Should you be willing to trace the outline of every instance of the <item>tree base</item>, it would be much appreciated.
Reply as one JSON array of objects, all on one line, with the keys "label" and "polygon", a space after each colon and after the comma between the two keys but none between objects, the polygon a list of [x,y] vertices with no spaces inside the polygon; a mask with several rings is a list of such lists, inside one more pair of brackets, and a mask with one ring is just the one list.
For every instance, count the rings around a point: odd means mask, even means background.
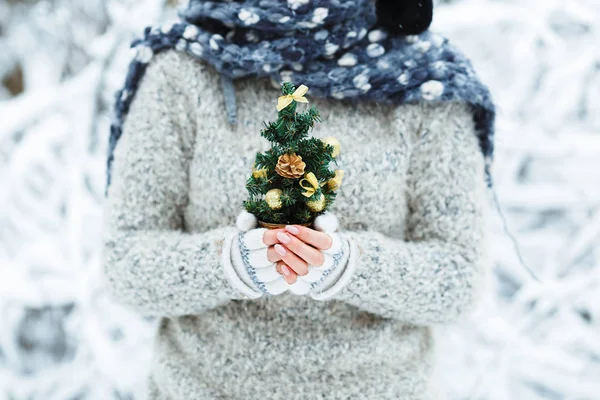
[{"label": "tree base", "polygon": [[297,224],[290,224],[270,223],[258,220],[259,225],[262,227],[269,229],[274,229],[285,228],[286,225],[297,225],[304,226],[308,227],[312,229],[313,227],[313,222]]}]

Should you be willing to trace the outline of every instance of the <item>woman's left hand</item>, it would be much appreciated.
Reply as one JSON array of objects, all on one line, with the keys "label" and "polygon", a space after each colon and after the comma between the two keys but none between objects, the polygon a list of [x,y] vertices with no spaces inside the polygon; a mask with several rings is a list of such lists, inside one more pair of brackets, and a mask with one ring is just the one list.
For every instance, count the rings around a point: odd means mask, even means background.
[{"label": "woman's left hand", "polygon": [[277,238],[281,244],[275,245],[287,253],[282,258],[284,262],[299,263],[303,266],[307,264],[307,274],[298,274],[298,280],[290,285],[290,291],[298,295],[303,295],[319,288],[328,287],[331,283],[336,281],[343,269],[337,267],[344,254],[342,239],[337,231],[339,224],[336,216],[328,211],[317,217],[314,221],[314,229],[299,225],[289,225],[279,232]]}]

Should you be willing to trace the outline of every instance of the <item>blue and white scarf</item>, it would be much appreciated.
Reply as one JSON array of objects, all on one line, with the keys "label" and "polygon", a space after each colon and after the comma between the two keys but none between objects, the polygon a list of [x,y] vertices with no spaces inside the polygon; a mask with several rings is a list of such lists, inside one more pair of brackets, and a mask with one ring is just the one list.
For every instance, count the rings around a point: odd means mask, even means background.
[{"label": "blue and white scarf", "polygon": [[469,60],[440,35],[427,31],[421,34],[409,36],[389,34],[377,25],[374,0],[264,0],[216,1],[193,0],[179,12],[180,22],[145,28],[144,37],[133,42],[136,54],[129,67],[124,87],[117,94],[114,119],[111,128],[107,166],[107,186],[109,183],[114,150],[122,132],[123,123],[141,79],[154,54],[167,49],[177,49],[214,66],[221,74],[229,121],[235,123],[235,97],[232,80],[246,76],[269,77],[278,82],[289,81],[296,85],[304,84],[309,87],[313,96],[337,99],[341,101],[369,101],[400,104],[424,101],[439,102],[454,101],[465,102],[471,105],[480,146],[486,160],[486,176],[491,187],[490,169],[493,153],[495,108],[487,87],[478,80]]}]

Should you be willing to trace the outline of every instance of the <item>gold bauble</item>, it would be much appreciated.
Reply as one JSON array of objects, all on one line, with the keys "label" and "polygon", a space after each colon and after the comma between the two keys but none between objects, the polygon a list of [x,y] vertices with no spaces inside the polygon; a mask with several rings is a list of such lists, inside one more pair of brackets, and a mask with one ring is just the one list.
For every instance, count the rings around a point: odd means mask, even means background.
[{"label": "gold bauble", "polygon": [[331,190],[333,191],[339,189],[342,183],[342,180],[344,175],[344,171],[339,169],[337,169],[333,172],[335,172],[335,176],[327,181],[327,187]]},{"label": "gold bauble", "polygon": [[267,171],[269,171],[265,168],[258,169],[253,168],[252,175],[255,179],[262,178],[266,178],[267,176]]},{"label": "gold bauble", "polygon": [[281,200],[282,190],[278,189],[270,189],[265,195],[265,201],[272,210],[278,210],[282,208],[282,202]]},{"label": "gold bauble", "polygon": [[294,153],[288,154],[287,153],[282,155],[278,158],[278,162],[274,170],[281,176],[285,178],[294,179],[301,177],[304,173],[305,166],[306,164],[302,161],[302,157]]},{"label": "gold bauble", "polygon": [[317,196],[316,200],[311,200],[306,202],[306,205],[308,209],[314,212],[319,212],[323,210],[325,206],[325,196],[321,193],[317,195],[315,196]]},{"label": "gold bauble", "polygon": [[341,145],[337,138],[333,137],[334,136],[330,136],[323,139],[321,139],[323,143],[333,146],[333,148],[332,157],[336,158],[340,153],[341,149]]}]

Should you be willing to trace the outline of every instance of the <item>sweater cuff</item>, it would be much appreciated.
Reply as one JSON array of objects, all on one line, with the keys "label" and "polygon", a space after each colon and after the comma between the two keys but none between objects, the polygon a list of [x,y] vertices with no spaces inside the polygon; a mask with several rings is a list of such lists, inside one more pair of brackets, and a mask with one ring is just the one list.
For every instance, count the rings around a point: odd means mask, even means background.
[{"label": "sweater cuff", "polygon": [[343,255],[338,261],[337,267],[332,270],[332,277],[326,277],[324,281],[314,286],[318,291],[311,292],[310,295],[313,299],[322,301],[330,299],[342,290],[350,281],[356,269],[357,259],[357,246],[354,240],[351,236],[341,233],[339,233],[343,243]]},{"label": "sweater cuff", "polygon": [[239,292],[246,298],[251,299],[255,299],[260,297],[264,294],[261,291],[254,288],[245,282],[245,279],[242,279],[241,275],[236,268],[232,259],[236,252],[232,251],[233,249],[234,243],[237,243],[239,232],[233,232],[225,238],[222,254],[222,264],[224,269],[224,273],[231,286]]},{"label": "sweater cuff", "polygon": [[239,232],[237,238],[233,241],[231,249],[231,260],[235,271],[240,279],[244,282],[246,286],[252,288],[252,290],[269,295],[277,295],[282,293],[288,289],[288,285],[282,275],[277,271],[275,263],[268,260],[268,246],[263,243],[263,235],[266,230],[265,228],[259,228],[246,232]]}]

